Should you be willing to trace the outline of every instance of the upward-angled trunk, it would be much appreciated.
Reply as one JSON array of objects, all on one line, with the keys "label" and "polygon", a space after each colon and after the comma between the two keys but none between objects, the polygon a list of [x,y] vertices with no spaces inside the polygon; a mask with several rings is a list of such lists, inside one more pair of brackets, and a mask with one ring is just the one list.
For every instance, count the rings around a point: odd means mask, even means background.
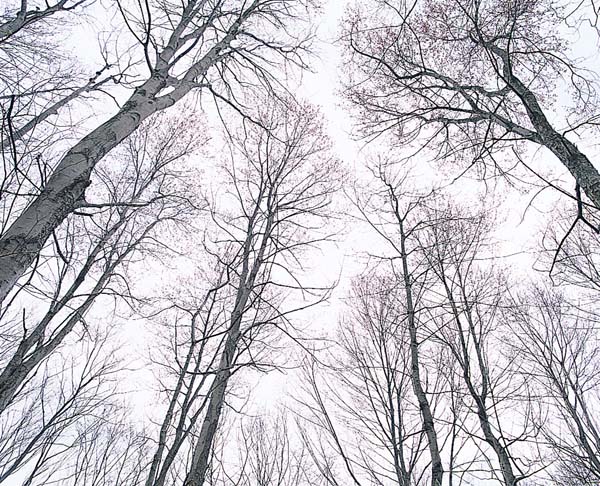
[{"label": "upward-angled trunk", "polygon": [[[0,240],[0,303],[35,259],[51,234],[76,207],[77,203],[83,198],[85,189],[90,183],[90,176],[94,167],[104,156],[135,131],[146,118],[173,105],[180,100],[196,86],[196,80],[204,77],[208,71],[221,57],[222,53],[236,37],[242,25],[257,7],[255,2],[232,23],[224,37],[217,42],[175,82],[167,81],[172,59],[176,52],[182,30],[191,20],[189,12],[174,31],[171,40],[159,57],[158,67],[143,85],[137,88],[118,113],[85,137],[67,152],[54,171],[42,191],[13,223]],[[168,86],[174,88],[170,93],[159,96],[160,92]],[[191,1],[188,8],[197,4]]]},{"label": "upward-angled trunk", "polygon": [[0,374],[0,415],[11,404],[15,396],[22,387],[33,370],[45,359],[60,346],[66,337],[83,318],[86,313],[101,293],[113,275],[115,270],[138,245],[141,240],[156,226],[157,220],[148,226],[141,237],[134,242],[106,268],[91,290],[82,304],[78,306],[60,328],[54,331],[49,339],[45,340],[48,326],[59,312],[71,305],[71,299],[78,292],[85,281],[95,262],[97,257],[107,245],[111,238],[126,222],[128,213],[124,213],[123,217],[113,226],[95,246],[77,277],[63,297],[50,308],[44,317],[32,331],[29,335],[24,336],[12,357],[5,365]]},{"label": "upward-angled trunk", "polygon": [[52,116],[56,115],[68,104],[79,97],[86,92],[93,91],[106,83],[110,78],[106,78],[99,81],[97,79],[104,69],[102,69],[97,75],[92,78],[84,85],[74,89],[67,95],[59,99],[46,108],[43,109],[41,113],[35,115],[27,123],[11,132],[11,140],[14,142],[20,141],[30,132],[45,121]]},{"label": "upward-angled trunk", "polygon": [[406,237],[402,220],[397,213],[400,235],[400,244],[401,256],[407,312],[407,319],[410,342],[411,374],[411,380],[413,389],[418,402],[423,424],[423,429],[426,435],[431,459],[431,486],[441,486],[444,473],[433,416],[428,398],[423,387],[420,374],[420,369],[418,343],[416,324],[416,315],[413,298],[412,285],[410,278],[406,245]]},{"label": "upward-angled trunk", "polygon": [[159,111],[171,106],[187,93],[190,88],[175,91],[165,96],[155,97],[166,84],[160,77],[154,76],[135,91],[119,112],[85,137],[67,152],[54,171],[42,191],[13,223],[0,240],[0,302],[2,302],[18,280],[34,261],[50,235],[77,206],[84,197],[85,189],[89,186],[91,173],[96,164],[122,141],[134,132],[146,118]]},{"label": "upward-angled trunk", "polygon": [[183,486],[201,486],[204,482],[209,463],[212,448],[223,406],[228,383],[231,376],[240,333],[240,329],[242,314],[232,315],[232,324],[228,334],[223,352],[211,391],[211,396],[192,458],[192,465]]},{"label": "upward-angled trunk", "polygon": [[[211,396],[198,439],[194,448],[191,466],[184,482],[184,486],[203,486],[215,437],[222,409],[229,380],[231,376],[239,339],[242,320],[255,285],[257,276],[264,263],[264,257],[271,235],[277,210],[273,205],[275,194],[275,187],[270,187],[266,193],[262,193],[249,219],[246,236],[243,247],[243,256],[241,276],[224,348],[211,392]],[[256,221],[261,209],[260,201],[263,197],[267,201],[268,215],[266,224],[261,238],[261,242],[254,262],[250,264],[250,257],[253,241],[256,234]]]},{"label": "upward-angled trunk", "polygon": [[562,134],[555,129],[548,120],[534,93],[514,74],[510,57],[507,51],[492,44],[486,46],[503,61],[502,75],[506,83],[519,97],[525,108],[529,119],[536,131],[539,139],[533,141],[545,146],[554,154],[569,171],[583,191],[596,207],[600,208],[600,173],[585,154],[580,151],[575,144],[570,141]]},{"label": "upward-angled trunk", "polygon": [[[488,413],[487,399],[490,383],[488,372],[486,368],[482,351],[482,344],[476,331],[470,308],[461,311],[465,314],[469,329],[468,334],[473,342],[475,347],[477,363],[481,374],[481,390],[477,390],[473,382],[470,367],[471,358],[461,319],[461,313],[444,275],[443,282],[451,307],[453,316],[457,325],[460,348],[457,352],[462,353],[462,360],[458,361],[462,369],[464,381],[475,404],[480,425],[485,440],[493,449],[498,459],[505,486],[516,486],[520,479],[514,473],[510,452],[507,448],[495,434],[492,425],[492,420]],[[463,298],[467,301],[463,286]],[[461,280],[461,287],[465,284]]]}]

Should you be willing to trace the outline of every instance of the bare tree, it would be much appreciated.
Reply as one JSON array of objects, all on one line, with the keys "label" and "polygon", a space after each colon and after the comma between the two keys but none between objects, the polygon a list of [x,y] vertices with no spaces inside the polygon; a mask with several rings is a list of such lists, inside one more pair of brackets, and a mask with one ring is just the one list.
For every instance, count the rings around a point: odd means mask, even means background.
[{"label": "bare tree", "polygon": [[115,413],[98,418],[94,417],[90,424],[80,424],[77,439],[77,445],[72,452],[73,457],[66,460],[61,460],[59,466],[53,472],[53,476],[49,474],[31,484],[57,484],[62,486],[83,484],[88,485],[100,485],[121,484],[135,486],[143,484],[144,476],[147,470],[149,445],[144,433],[131,425],[129,416],[132,411],[126,409],[124,413]]},{"label": "bare tree", "polygon": [[[314,372],[308,377],[310,400],[306,403],[311,419],[326,432],[331,440],[328,446],[320,436],[314,444],[314,454],[319,460],[321,473],[333,484],[337,483],[333,469],[334,459],[329,450],[335,451],[353,482],[370,481],[381,482],[387,474],[404,484],[427,481],[434,486],[441,485],[444,477],[443,444],[450,438],[446,434],[448,427],[436,416],[443,400],[441,375],[437,371],[437,351],[432,341],[423,299],[430,285],[430,269],[415,238],[431,222],[419,218],[429,196],[416,194],[411,198],[402,178],[394,178],[389,167],[384,162],[373,169],[375,186],[355,190],[354,199],[362,220],[383,239],[387,249],[370,254],[370,264],[380,269],[382,273],[373,272],[366,281],[358,285],[355,296],[356,311],[349,317],[353,322],[347,331],[341,331],[342,351],[348,362],[332,364],[336,385],[330,385],[332,398],[327,398],[326,388],[321,387]],[[362,420],[364,430],[357,433],[365,447],[345,446],[346,428],[335,425],[333,415],[338,409],[348,416],[342,422],[350,421],[353,435]],[[408,382],[411,392],[409,396],[406,386]],[[332,412],[329,400],[335,405]],[[355,406],[355,414],[348,411]],[[399,196],[403,191],[407,197]]]},{"label": "bare tree", "polygon": [[214,276],[204,274],[202,280],[209,281],[214,280],[213,287],[208,289],[202,298],[196,303],[197,296],[186,306],[181,302],[160,313],[160,324],[165,327],[167,343],[162,343],[153,361],[163,369],[158,375],[161,393],[166,399],[166,409],[162,418],[152,459],[145,481],[146,485],[161,485],[181,480],[181,476],[185,473],[185,464],[181,464],[181,455],[189,457],[189,451],[206,408],[211,384],[223,339],[226,334],[222,321],[224,300],[219,292],[229,284],[227,273],[217,268]]},{"label": "bare tree", "polygon": [[[28,376],[63,340],[82,320],[98,296],[104,293],[114,293],[116,289],[110,289],[110,283],[120,278],[117,269],[129,260],[132,253],[142,249],[142,244],[148,240],[152,246],[156,240],[151,239],[156,226],[164,222],[175,221],[191,209],[188,197],[172,190],[183,190],[173,185],[178,176],[168,168],[172,162],[188,154],[193,145],[191,140],[181,133],[182,125],[173,125],[160,134],[150,126],[135,139],[131,139],[124,155],[128,160],[119,171],[107,167],[107,172],[99,171],[105,193],[99,191],[100,203],[79,203],[82,220],[73,220],[64,234],[55,233],[51,257],[46,265],[51,272],[57,266],[56,274],[48,274],[41,268],[38,280],[33,272],[28,283],[20,288],[18,292],[26,292],[45,303],[48,307],[35,326],[18,307],[17,293],[3,308],[3,318],[11,330],[7,342],[14,350],[12,356],[4,364],[0,378],[0,410],[4,410]],[[149,153],[150,147],[148,137],[158,137],[153,153]],[[100,269],[99,276],[93,275]],[[118,173],[119,180],[113,180]]]},{"label": "bare tree", "polygon": [[[599,250],[599,243],[598,236],[583,226],[575,224],[572,212],[560,207],[555,212],[556,216],[553,221],[544,232],[542,240],[542,249],[535,266],[540,270],[549,272],[555,284],[588,295],[590,299],[595,299],[595,294],[600,288],[600,271],[598,259]],[[588,213],[587,216],[592,223],[596,223],[593,215]]]},{"label": "bare tree", "polygon": [[[1,417],[0,449],[3,453],[0,465],[0,482],[13,484],[20,478],[23,485],[50,484],[57,482],[61,484],[77,484],[77,478],[89,477],[87,484],[98,484],[122,473],[123,484],[137,484],[129,481],[136,468],[119,462],[125,458],[120,454],[125,451],[133,456],[133,451],[141,452],[140,436],[127,430],[123,421],[116,422],[122,414],[121,405],[115,397],[116,379],[120,365],[107,348],[107,336],[99,335],[79,346],[71,345],[72,352],[53,356],[30,382],[30,389],[25,393],[21,393],[19,402]],[[106,434],[113,439],[109,444],[102,444]]]},{"label": "bare tree", "polygon": [[[137,256],[144,254],[150,256],[164,250],[165,237],[157,236],[157,230],[184,223],[198,208],[181,176],[180,168],[173,167],[174,163],[189,154],[197,143],[190,138],[193,119],[177,123],[163,124],[167,117],[160,117],[149,123],[126,142],[120,156],[97,170],[96,202],[81,203],[76,214],[61,230],[54,233],[52,246],[42,253],[34,271],[2,309],[2,354],[0,373],[0,419],[5,420],[8,434],[10,423],[21,424],[16,427],[31,435],[27,451],[37,451],[47,440],[44,404],[32,398],[40,394],[65,394],[52,381],[48,384],[48,373],[56,380],[68,380],[69,368],[61,370],[49,365],[73,347],[75,338],[84,341],[90,339],[91,324],[86,320],[99,300],[109,307],[123,301],[131,305],[136,300],[128,270]],[[6,470],[11,473],[33,457],[31,452],[20,454],[21,442],[6,447],[7,458],[16,453],[20,459]],[[35,468],[44,470],[46,461],[41,455]],[[72,419],[77,420],[78,413],[76,408]]]},{"label": "bare tree", "polygon": [[[411,191],[406,177],[394,177],[394,164],[380,163],[373,169],[377,186],[355,191],[360,216],[384,241],[388,250],[373,251],[369,258],[370,272],[356,283],[348,301],[349,314],[343,321],[331,364],[321,374],[314,363],[307,377],[309,400],[303,400],[305,423],[313,424],[303,433],[323,477],[331,484],[384,484],[388,481],[410,485],[436,480],[436,459],[443,469],[437,480],[459,485],[485,480],[512,486],[538,480],[549,463],[540,430],[538,393],[527,378],[510,342],[511,328],[500,318],[510,298],[508,280],[496,267],[490,235],[495,219],[485,208],[476,211],[451,204],[441,191]],[[339,467],[348,478],[341,481]]]},{"label": "bare tree", "polygon": [[104,52],[104,64],[93,74],[83,67],[83,63],[73,59],[63,39],[76,30],[91,2],[72,1],[59,1],[54,4],[24,1],[14,4],[15,16],[10,4],[6,6],[8,18],[3,27],[17,30],[7,37],[0,37],[0,154],[3,163],[0,172],[0,207],[2,211],[0,233],[2,235],[45,184],[55,165],[54,160],[75,140],[81,127],[82,113],[87,111],[82,104],[105,89],[109,81],[118,82],[115,71],[108,73],[108,60]]},{"label": "bare tree", "polygon": [[[536,440],[537,428],[532,421],[533,408],[528,402],[536,399],[528,393],[527,384],[503,350],[502,337],[509,330],[502,326],[499,318],[506,296],[506,280],[492,265],[486,265],[479,262],[493,261],[489,236],[494,218],[485,209],[476,213],[450,206],[434,210],[429,219],[438,221],[436,225],[431,225],[421,241],[428,250],[425,254],[439,282],[442,298],[434,319],[439,323],[433,338],[447,346],[460,372],[464,391],[458,398],[464,402],[467,413],[476,416],[483,438],[495,455],[495,460],[485,459],[492,471],[496,470],[496,460],[503,485],[515,485],[538,471],[537,453],[524,446]],[[477,434],[471,434],[472,439],[477,440]],[[517,420],[517,410],[521,416]]]},{"label": "bare tree", "polygon": [[[256,125],[245,126],[231,146],[231,159],[225,166],[228,182],[223,200],[211,211],[215,230],[212,244],[207,239],[203,249],[213,261],[209,287],[191,298],[192,302],[176,305],[187,315],[183,332],[176,324],[172,345],[176,366],[166,361],[173,385],[165,385],[168,406],[160,427],[159,440],[146,485],[162,485],[168,476],[187,485],[200,485],[205,482],[213,451],[215,438],[233,375],[243,368],[267,366],[274,360],[268,355],[274,351],[268,344],[271,334],[293,335],[289,314],[322,301],[327,293],[327,288],[312,288],[302,282],[302,252],[330,238],[323,226],[329,217],[331,196],[336,189],[337,161],[327,154],[329,145],[314,109],[288,100],[287,104],[257,103],[262,128]],[[292,291],[298,291],[302,303],[287,309],[284,304]]]},{"label": "bare tree", "polygon": [[284,413],[275,411],[273,419],[267,418],[261,414],[241,421],[238,428],[238,458],[226,457],[231,455],[231,448],[225,446],[218,467],[221,471],[221,477],[209,484],[234,484],[242,486],[304,486],[321,484],[310,467],[308,454],[304,445],[300,442],[296,443],[294,434]]},{"label": "bare tree", "polygon": [[[348,481],[358,484],[382,484],[389,481],[404,486],[423,484],[429,477],[428,443],[418,402],[415,398],[412,383],[410,340],[405,311],[398,298],[401,287],[394,277],[371,272],[354,282],[352,296],[348,300],[349,314],[341,321],[338,339],[340,349],[332,349],[331,365],[322,372],[317,372],[317,364],[313,363],[306,376],[310,400],[303,402],[305,425],[315,426],[312,434],[306,429],[304,436],[323,476],[332,484],[342,484]],[[342,481],[339,472],[333,476],[329,461],[339,462],[349,478]]]},{"label": "bare tree", "polygon": [[550,449],[557,464],[552,479],[563,484],[597,484],[600,477],[599,459],[600,449],[600,432],[596,418],[598,403],[598,370],[600,350],[597,337],[598,317],[595,311],[582,302],[573,301],[562,291],[536,286],[526,293],[516,296],[505,314],[513,330],[515,339],[512,343],[520,360],[524,375],[535,384],[539,401],[545,405],[546,412],[538,419],[545,443]]},{"label": "bare tree", "polygon": [[[347,17],[344,36],[349,58],[348,98],[359,112],[358,121],[366,134],[374,136],[385,131],[393,131],[401,143],[416,141],[419,147],[431,147],[437,156],[445,160],[453,158],[463,163],[464,172],[479,161],[496,168],[499,174],[509,174],[515,158],[542,179],[543,183],[553,185],[545,176],[545,169],[540,172],[526,164],[519,153],[521,142],[528,142],[551,151],[575,179],[577,190],[571,196],[581,204],[589,204],[579,195],[581,190],[595,208],[600,207],[600,176],[591,159],[577,144],[580,137],[597,133],[598,115],[597,90],[597,73],[592,72],[569,51],[570,36],[578,33],[577,17],[597,18],[597,6],[584,1],[573,7],[553,0],[507,2],[503,1],[453,0],[439,2],[411,1],[398,3],[375,0],[361,3]],[[572,103],[559,110],[555,99],[558,88],[571,90]],[[500,152],[511,147],[506,164]],[[561,112],[567,113],[559,120]]]},{"label": "bare tree", "polygon": [[[432,222],[421,218],[420,210],[427,201],[427,195],[417,195],[413,198],[401,198],[398,194],[405,178],[392,176],[384,163],[375,169],[375,174],[379,187],[363,199],[357,199],[357,205],[362,216],[375,231],[385,240],[392,252],[392,256],[384,258],[390,264],[392,273],[399,282],[398,291],[402,293],[401,304],[404,309],[406,330],[408,335],[407,345],[410,350],[410,374],[412,387],[421,415],[423,429],[426,435],[431,463],[431,485],[437,486],[442,484],[444,470],[441,455],[441,446],[438,438],[431,400],[423,375],[428,373],[422,368],[423,350],[427,345],[428,329],[424,324],[420,310],[421,300],[429,284],[429,268],[418,251],[414,239],[419,232]],[[385,210],[377,214],[373,210],[383,204]]]},{"label": "bare tree", "polygon": [[24,0],[20,2],[19,9],[13,14],[7,12],[7,14],[0,16],[0,43],[4,43],[12,36],[35,23],[43,20],[60,12],[68,12],[74,10],[86,2],[88,0],[59,0],[52,4],[48,2],[40,8],[38,2],[30,2]]},{"label": "bare tree", "polygon": [[56,229],[84,200],[85,189],[90,185],[92,173],[98,162],[134,131],[150,116],[173,105],[194,89],[206,89],[218,99],[236,107],[238,111],[244,109],[238,102],[239,90],[252,85],[273,86],[275,81],[270,72],[285,63],[304,66],[302,54],[306,51],[305,37],[296,38],[288,24],[299,20],[306,4],[300,0],[258,0],[241,2],[190,0],[183,4],[159,2],[140,4],[117,2],[124,24],[135,40],[142,66],[139,80],[132,84],[133,92],[115,115],[90,132],[67,151],[57,164],[52,164],[53,169],[36,194],[31,197],[27,206],[12,222],[0,238],[0,300],[4,298],[34,261],[48,239]]}]

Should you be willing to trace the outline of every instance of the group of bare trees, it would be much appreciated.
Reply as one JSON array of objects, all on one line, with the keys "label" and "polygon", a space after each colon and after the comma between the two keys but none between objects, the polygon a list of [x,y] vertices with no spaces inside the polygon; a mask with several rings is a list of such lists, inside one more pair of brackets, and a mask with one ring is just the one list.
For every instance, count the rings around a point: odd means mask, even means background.
[{"label": "group of bare trees", "polygon": [[[299,254],[329,237],[322,227],[336,186],[337,162],[331,155],[317,112],[286,94],[285,76],[304,68],[310,42],[310,2],[280,0],[159,2],[109,2],[109,10],[99,2],[61,0],[7,5],[0,22],[2,191],[2,222],[0,259],[2,348],[0,378],[0,481],[27,484],[171,484],[179,478],[185,484],[203,484],[212,457],[213,445],[231,379],[239,368],[270,366],[269,336],[294,334],[287,314],[322,300],[328,289],[304,284]],[[140,424],[130,416],[134,405],[127,396],[129,358],[120,352],[118,342],[123,336],[118,321],[143,315],[165,339],[151,357],[166,409],[152,410],[153,425]],[[183,282],[172,298],[154,296],[142,280],[145,273],[165,273],[164,262],[184,256],[197,267],[196,280],[186,293]],[[98,53],[77,59],[63,46],[68,37],[94,27],[94,22],[116,29],[107,36],[98,28]],[[212,99],[212,111],[228,122],[226,133],[200,115]],[[232,154],[225,162],[204,147],[212,138]],[[286,306],[296,288],[302,291],[296,306]],[[218,164],[223,164],[218,183],[211,176]],[[192,91],[197,94],[195,104],[181,100]]]},{"label": "group of bare trees", "polygon": [[[392,2],[386,1],[357,1],[344,18],[345,76],[346,98],[355,111],[359,135],[385,143],[392,149],[371,166],[374,184],[362,184],[352,197],[358,215],[388,247],[369,254],[369,272],[355,281],[340,328],[337,346],[324,367],[314,360],[307,375],[309,398],[303,401],[314,434],[304,433],[320,471],[333,484],[599,484],[596,462],[598,457],[597,307],[598,169],[593,163],[598,122],[598,74],[592,61],[571,48],[576,36],[598,45],[598,6],[592,3],[572,4],[548,1],[476,1]],[[565,212],[564,201],[548,210],[554,217],[543,237],[544,247],[536,265],[545,273],[523,279],[499,255],[497,202],[489,191],[473,208],[458,202],[451,186],[465,181],[472,167],[479,179],[504,178],[507,187],[553,189],[573,205]],[[550,156],[536,161],[529,149],[532,143],[549,151],[576,181],[574,191],[558,176]],[[451,177],[446,180],[419,180],[419,166],[431,161]]]},{"label": "group of bare trees", "polygon": [[251,126],[234,136],[230,160],[225,161],[222,168],[228,186],[219,203],[211,201],[209,230],[203,243],[208,260],[200,279],[204,287],[195,283],[185,297],[177,296],[157,315],[166,343],[157,362],[166,409],[160,421],[160,430],[146,485],[179,484],[189,485],[204,484],[213,459],[214,445],[229,389],[246,368],[261,369],[275,366],[279,340],[293,338],[296,334],[289,316],[301,309],[318,304],[327,294],[327,290],[303,281],[301,255],[309,247],[329,238],[326,227],[332,195],[337,188],[338,162],[327,153],[329,143],[323,136],[316,112],[307,105],[281,107],[267,102],[257,115],[262,127]]},{"label": "group of bare trees", "polygon": [[[318,2],[310,0],[23,0],[0,7],[0,350],[0,485],[257,485],[261,486],[382,485],[600,485],[600,349],[598,331],[600,173],[594,162],[598,120],[598,74],[588,57],[571,48],[570,41],[599,42],[599,9],[594,2],[569,3],[552,0],[356,0],[343,15],[340,38],[343,94],[355,117],[358,136],[377,141],[379,155],[356,177],[334,156],[323,116],[295,93],[295,85],[309,67]],[[504,259],[498,236],[502,211],[489,180],[503,180],[496,186],[519,191],[555,189],[553,220],[542,229],[541,246],[526,277]],[[335,243],[358,228],[367,239],[366,264],[328,314],[314,310],[331,298],[334,286],[312,268],[315,251],[336,251]],[[258,408],[250,385],[270,370],[286,371],[292,392],[285,406]],[[456,197],[456,186],[478,194],[480,180],[488,191],[469,205]],[[425,165],[439,171],[439,179],[423,179]]]},{"label": "group of bare trees", "polygon": [[[301,414],[308,423],[303,437],[320,471],[330,484],[398,484],[402,485],[483,484],[598,484],[597,460],[598,456],[598,327],[597,296],[580,288],[552,286],[542,280],[519,282],[497,260],[491,236],[495,220],[490,209],[466,210],[438,194],[412,195],[405,178],[394,178],[389,167],[379,167],[378,178],[380,190],[356,201],[359,213],[388,246],[387,250],[371,256],[369,272],[355,280],[340,327],[337,342],[325,364],[312,360],[305,378],[307,395],[302,401]],[[562,255],[573,265],[583,265],[584,257],[578,254]]]}]

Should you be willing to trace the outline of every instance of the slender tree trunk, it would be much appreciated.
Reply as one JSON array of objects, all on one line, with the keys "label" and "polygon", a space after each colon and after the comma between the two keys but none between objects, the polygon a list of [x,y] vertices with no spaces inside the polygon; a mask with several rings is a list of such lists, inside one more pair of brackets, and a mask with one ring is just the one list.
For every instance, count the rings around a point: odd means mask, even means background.
[{"label": "slender tree trunk", "polygon": [[50,116],[57,115],[59,111],[72,101],[76,99],[84,93],[95,89],[107,82],[108,78],[101,81],[96,81],[98,74],[86,84],[75,89],[69,94],[55,102],[22,126],[11,133],[12,141],[17,142],[24,138],[29,132],[49,118]]},{"label": "slender tree trunk", "polygon": [[243,247],[243,259],[240,283],[237,292],[236,300],[230,321],[231,325],[228,332],[222,356],[212,389],[207,411],[202,426],[198,440],[194,449],[191,466],[184,482],[184,486],[203,486],[215,437],[225,398],[225,394],[232,371],[239,338],[242,319],[259,271],[262,267],[265,253],[271,234],[277,209],[272,206],[276,188],[270,187],[266,194],[262,194],[266,203],[268,215],[261,242],[255,261],[250,266],[250,257],[253,240],[256,235],[256,221],[261,207],[259,202],[255,205],[253,213],[248,222],[246,237]]},{"label": "slender tree trunk", "polygon": [[[87,312],[112,276],[115,270],[135,248],[141,239],[133,243],[117,258],[105,270],[88,294],[85,300],[79,307],[66,321],[59,331],[55,331],[50,340],[44,343],[45,336],[48,326],[58,313],[66,307],[79,289],[95,263],[97,257],[117,231],[126,223],[128,213],[124,213],[120,220],[110,229],[96,245],[93,251],[89,254],[83,267],[77,277],[63,297],[55,303],[29,335],[25,335],[11,358],[0,373],[0,414],[8,407],[31,372],[62,343]],[[147,227],[143,234],[142,238],[157,225],[157,220]]]},{"label": "slender tree trunk", "polygon": [[407,318],[410,340],[411,366],[411,379],[414,392],[418,402],[423,422],[423,428],[427,437],[429,450],[431,458],[431,486],[441,486],[444,472],[435,427],[433,416],[429,401],[422,385],[420,373],[418,343],[416,327],[415,311],[411,286],[406,247],[406,238],[402,220],[398,217],[400,233],[400,243],[401,255],[407,311]]},{"label": "slender tree trunk", "polygon": [[[477,334],[470,307],[459,311],[457,303],[449,286],[442,265],[440,274],[452,311],[453,316],[457,326],[462,356],[461,366],[465,383],[476,406],[478,419],[486,442],[492,447],[498,459],[505,486],[515,486],[519,481],[514,472],[509,451],[496,436],[492,428],[486,401],[488,395],[490,383],[489,375],[485,363],[481,342]],[[481,374],[482,385],[481,392],[477,391],[471,377],[470,362],[470,355],[463,325],[460,317],[463,312],[465,314],[471,339],[475,347],[477,363]],[[458,277],[463,299],[466,305],[468,300],[465,291],[465,284],[460,273]]]},{"label": "slender tree trunk", "polygon": [[209,464],[210,457],[224,402],[228,383],[231,376],[238,341],[240,334],[241,317],[239,313],[234,317],[232,326],[228,334],[215,379],[211,391],[211,395],[207,410],[193,454],[191,467],[184,482],[184,486],[200,486],[204,484],[205,479]]},{"label": "slender tree trunk", "polygon": [[49,342],[44,343],[46,328],[57,312],[50,311],[32,332],[30,336],[25,337],[10,360],[0,374],[0,414],[9,406],[31,372],[59,346],[67,336],[82,319],[104,287],[115,268],[121,260],[120,259],[110,267],[95,285],[84,302],[68,319],[62,328],[52,338]]}]

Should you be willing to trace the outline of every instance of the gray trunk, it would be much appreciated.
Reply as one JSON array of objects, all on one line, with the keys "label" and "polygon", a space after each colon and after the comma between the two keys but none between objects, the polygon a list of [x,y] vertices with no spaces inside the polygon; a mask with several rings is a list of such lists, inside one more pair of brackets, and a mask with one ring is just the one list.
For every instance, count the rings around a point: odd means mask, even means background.
[{"label": "gray trunk", "polygon": [[85,190],[89,185],[91,172],[97,163],[123,140],[137,129],[144,120],[154,113],[174,104],[180,96],[162,97],[156,101],[155,96],[165,84],[158,79],[150,78],[145,84],[138,88],[117,114],[85,137],[67,152],[54,171],[42,191],[13,223],[0,240],[0,304],[19,279],[35,260],[50,235],[76,207],[77,203],[83,199]]},{"label": "gray trunk", "polygon": [[227,388],[232,372],[237,345],[240,334],[240,328],[242,315],[237,311],[232,318],[232,325],[229,331],[211,392],[211,395],[206,413],[197,442],[194,448],[190,470],[184,482],[184,486],[200,486],[204,483],[209,464],[210,455],[221,414]]},{"label": "gray trunk", "polygon": [[583,191],[596,207],[600,208],[600,174],[597,169],[592,163],[574,144],[552,127],[536,97],[519,78],[514,75],[508,52],[494,45],[486,46],[503,60],[503,79],[511,89],[518,95],[526,110],[530,121],[541,140],[535,140],[550,150],[570,172]]},{"label": "gray trunk", "polygon": [[407,309],[407,317],[410,340],[411,366],[411,380],[414,392],[418,402],[423,424],[423,429],[427,437],[429,450],[431,458],[431,486],[441,486],[444,472],[431,407],[421,382],[415,314],[409,270],[407,253],[405,243],[406,238],[402,220],[398,218],[401,240],[401,253],[404,281],[404,286]]}]

